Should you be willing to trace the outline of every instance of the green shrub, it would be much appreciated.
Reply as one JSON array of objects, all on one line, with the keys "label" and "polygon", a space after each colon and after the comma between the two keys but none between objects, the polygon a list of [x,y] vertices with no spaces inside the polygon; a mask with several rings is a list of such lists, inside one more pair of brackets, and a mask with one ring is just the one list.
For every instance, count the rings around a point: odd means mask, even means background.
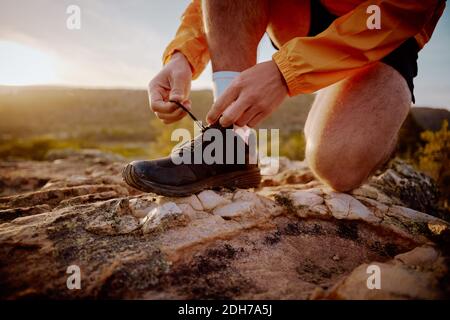
[{"label": "green shrub", "polygon": [[450,185],[450,132],[448,129],[448,121],[444,120],[441,128],[438,132],[425,131],[421,134],[421,138],[426,144],[418,150],[418,156],[416,161],[419,169],[435,179],[441,192],[441,198],[445,209],[449,211]]},{"label": "green shrub", "polygon": [[59,140],[51,137],[42,137],[35,137],[31,138],[0,140],[0,158],[7,159],[19,159],[40,160],[44,160],[48,151],[56,149],[78,149],[91,147],[91,145],[85,141],[75,140]]},{"label": "green shrub", "polygon": [[306,141],[303,132],[295,132],[288,135],[284,136],[280,138],[280,156],[285,156],[293,160],[303,160],[305,156]]}]

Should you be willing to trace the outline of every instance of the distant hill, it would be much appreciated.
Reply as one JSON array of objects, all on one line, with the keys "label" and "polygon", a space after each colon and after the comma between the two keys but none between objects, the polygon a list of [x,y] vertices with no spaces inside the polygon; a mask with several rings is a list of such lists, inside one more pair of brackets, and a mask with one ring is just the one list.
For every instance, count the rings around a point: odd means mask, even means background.
[{"label": "distant hill", "polygon": [[425,107],[413,107],[411,111],[412,115],[419,126],[424,130],[429,130],[436,131],[440,129],[443,121],[446,120],[450,123],[450,112],[445,109],[441,109]]},{"label": "distant hill", "polygon": [[[56,138],[78,138],[95,141],[149,141],[154,139],[155,134],[150,123],[155,117],[149,108],[147,92],[143,90],[97,89],[87,89],[56,87],[0,87],[0,138],[11,138],[49,135]],[[259,126],[265,128],[280,128],[282,135],[302,130],[315,95],[302,95],[297,97],[286,99],[278,111],[273,114]],[[419,141],[420,132],[427,129],[438,130],[444,118],[450,120],[450,112],[444,109],[438,109],[423,107],[413,107],[410,114],[402,129],[404,138]],[[204,119],[212,103],[212,93],[208,90],[200,90],[191,92],[193,111],[200,119]]]},{"label": "distant hill", "polygon": [[[134,140],[147,141],[153,138],[150,122],[155,117],[149,108],[147,92],[145,90],[89,89],[50,87],[0,87],[0,137],[6,138],[15,137],[26,137],[38,135],[51,135],[58,138],[82,138],[100,140]],[[294,130],[302,130],[314,96],[309,94],[285,100],[279,111],[263,122],[260,127],[273,128],[282,128],[283,132],[290,132]],[[192,91],[191,96],[193,107],[193,111],[200,119],[204,119],[213,101],[211,91],[207,90]]]}]

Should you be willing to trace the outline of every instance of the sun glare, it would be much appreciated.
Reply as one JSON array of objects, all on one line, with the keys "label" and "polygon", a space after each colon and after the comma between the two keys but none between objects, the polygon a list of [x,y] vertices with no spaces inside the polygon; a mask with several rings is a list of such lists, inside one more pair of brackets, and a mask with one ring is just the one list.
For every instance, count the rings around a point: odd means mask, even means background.
[{"label": "sun glare", "polygon": [[18,43],[6,41],[0,41],[0,85],[30,85],[55,83],[57,79],[56,74],[55,61],[50,55],[29,46],[23,45]]}]

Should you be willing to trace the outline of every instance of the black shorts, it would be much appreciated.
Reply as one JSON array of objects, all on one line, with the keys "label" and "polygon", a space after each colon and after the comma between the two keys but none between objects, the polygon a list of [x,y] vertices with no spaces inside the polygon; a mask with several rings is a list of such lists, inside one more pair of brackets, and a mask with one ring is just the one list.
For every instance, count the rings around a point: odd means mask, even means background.
[{"label": "black shorts", "polygon": [[[413,78],[417,76],[418,69],[417,64],[419,46],[414,38],[410,38],[404,42],[397,48],[381,60],[384,63],[392,67],[400,73],[404,77],[411,92],[412,101],[415,103]],[[319,0],[311,0],[311,7],[310,30],[308,34],[309,37],[313,37],[327,29],[334,20],[338,18],[332,14],[323,6]],[[275,48],[278,49],[272,42]]]}]

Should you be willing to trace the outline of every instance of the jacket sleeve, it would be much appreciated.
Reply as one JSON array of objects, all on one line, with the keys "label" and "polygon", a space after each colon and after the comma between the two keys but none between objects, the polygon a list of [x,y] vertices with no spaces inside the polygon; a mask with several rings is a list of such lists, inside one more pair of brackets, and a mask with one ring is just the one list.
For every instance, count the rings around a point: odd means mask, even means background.
[{"label": "jacket sleeve", "polygon": [[174,39],[169,43],[163,55],[163,64],[166,64],[174,53],[178,51],[184,54],[189,62],[193,73],[193,79],[197,78],[204,69],[209,60],[209,56],[207,43],[203,25],[201,4],[201,0],[193,0],[184,13],[181,19],[181,24],[178,29]]},{"label": "jacket sleeve", "polygon": [[[284,77],[291,96],[314,92],[356,73],[361,69],[372,63],[380,60],[402,44],[405,40],[418,34],[440,4],[440,0],[379,0],[364,2],[351,11],[335,20],[325,31],[314,37],[298,37],[287,42],[272,56],[274,60]],[[381,29],[368,29],[367,20],[372,14],[367,12],[367,8],[374,4],[380,8],[381,24]]]}]

